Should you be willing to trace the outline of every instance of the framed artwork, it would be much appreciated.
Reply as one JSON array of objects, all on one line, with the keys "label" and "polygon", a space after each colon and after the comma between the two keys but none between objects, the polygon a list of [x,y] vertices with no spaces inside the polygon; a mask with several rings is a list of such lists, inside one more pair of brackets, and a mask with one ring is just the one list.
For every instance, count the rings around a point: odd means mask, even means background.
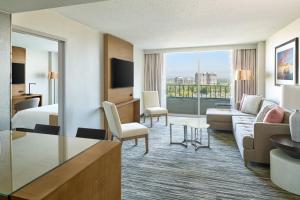
[{"label": "framed artwork", "polygon": [[298,38],[289,41],[275,48],[275,85],[294,85],[298,83]]}]

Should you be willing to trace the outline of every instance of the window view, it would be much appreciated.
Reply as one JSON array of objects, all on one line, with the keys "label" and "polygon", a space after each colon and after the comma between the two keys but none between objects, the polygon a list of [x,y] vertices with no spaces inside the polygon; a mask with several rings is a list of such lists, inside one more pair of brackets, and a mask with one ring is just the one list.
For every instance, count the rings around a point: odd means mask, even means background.
[{"label": "window view", "polygon": [[204,52],[192,52],[168,53],[165,55],[166,75],[167,107],[170,113],[187,114],[197,115],[198,114],[205,114],[207,108],[222,107],[230,107],[230,97],[231,75],[231,59],[232,51],[208,51]]}]

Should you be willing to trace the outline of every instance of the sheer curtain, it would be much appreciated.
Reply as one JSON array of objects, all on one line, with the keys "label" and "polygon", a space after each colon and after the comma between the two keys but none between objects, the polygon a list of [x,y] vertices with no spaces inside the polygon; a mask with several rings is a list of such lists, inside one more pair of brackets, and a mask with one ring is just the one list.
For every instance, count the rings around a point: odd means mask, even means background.
[{"label": "sheer curtain", "polygon": [[252,72],[253,80],[246,80],[248,81],[242,80],[235,80],[234,83],[234,91],[233,95],[234,103],[240,102],[243,95],[244,94],[249,94],[253,95],[256,94],[256,49],[238,49],[233,51],[233,77],[235,77],[235,74],[237,70],[249,70]]},{"label": "sheer curtain", "polygon": [[165,95],[165,86],[164,81],[165,83],[164,70],[164,54],[160,53],[155,53],[151,54],[145,54],[145,60],[144,81],[144,87],[145,91],[158,91],[160,99],[161,106],[165,106],[165,100],[166,102]]}]

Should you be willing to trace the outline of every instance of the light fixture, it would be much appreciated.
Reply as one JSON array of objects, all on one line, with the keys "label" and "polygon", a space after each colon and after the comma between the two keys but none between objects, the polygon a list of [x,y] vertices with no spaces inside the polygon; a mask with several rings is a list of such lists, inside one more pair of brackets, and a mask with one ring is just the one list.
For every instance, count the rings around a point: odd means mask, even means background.
[{"label": "light fixture", "polygon": [[236,70],[235,76],[235,80],[253,80],[253,78],[252,71],[250,70],[238,69],[240,70]]},{"label": "light fixture", "polygon": [[53,80],[54,82],[54,101],[53,101],[55,105],[55,101],[56,97],[55,95],[56,93],[56,89],[55,80],[58,79],[58,72],[50,71],[48,74],[48,78],[49,80]]}]

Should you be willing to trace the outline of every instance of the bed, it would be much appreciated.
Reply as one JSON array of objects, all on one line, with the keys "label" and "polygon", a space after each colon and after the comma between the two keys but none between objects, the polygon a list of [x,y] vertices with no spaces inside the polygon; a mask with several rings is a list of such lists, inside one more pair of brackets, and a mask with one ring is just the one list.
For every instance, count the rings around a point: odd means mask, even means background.
[{"label": "bed", "polygon": [[12,129],[20,128],[27,129],[34,129],[34,128],[36,124],[57,125],[58,108],[58,104],[54,104],[52,105],[48,105],[35,108],[32,108],[20,111],[16,113],[12,119]]}]

